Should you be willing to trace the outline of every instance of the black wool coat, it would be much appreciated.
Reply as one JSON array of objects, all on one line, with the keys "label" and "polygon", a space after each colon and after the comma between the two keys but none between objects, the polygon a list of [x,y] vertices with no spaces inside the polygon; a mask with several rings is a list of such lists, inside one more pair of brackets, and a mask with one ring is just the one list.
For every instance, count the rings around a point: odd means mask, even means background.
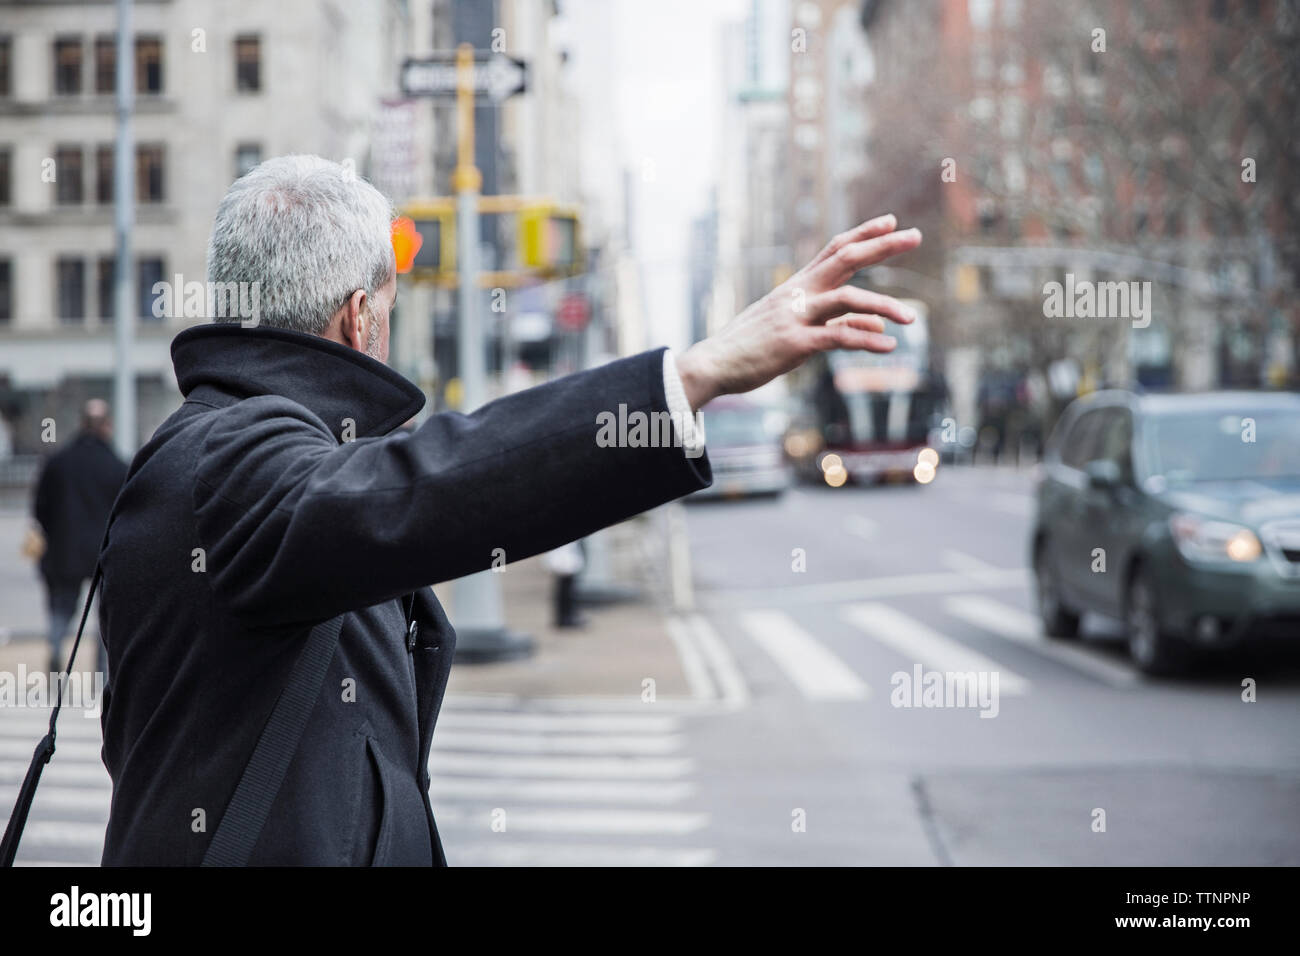
[{"label": "black wool coat", "polygon": [[666,411],[660,349],[498,399],[472,414],[439,413],[413,431],[396,430],[423,406],[423,394],[399,374],[360,353],[318,337],[274,329],[211,324],[183,331],[173,342],[172,355],[184,402],[137,454],[108,523],[100,617],[112,678],[103,713],[103,758],[114,784],[103,858],[104,865],[197,865],[206,848],[311,626],[346,613],[340,641],[307,727],[250,862],[255,865],[437,865],[446,863],[428,797],[430,744],[455,648],[455,634],[429,585],[490,568],[495,548],[512,561],[545,551],[710,483],[708,458],[688,458],[680,447],[600,447],[596,440],[600,412]]}]

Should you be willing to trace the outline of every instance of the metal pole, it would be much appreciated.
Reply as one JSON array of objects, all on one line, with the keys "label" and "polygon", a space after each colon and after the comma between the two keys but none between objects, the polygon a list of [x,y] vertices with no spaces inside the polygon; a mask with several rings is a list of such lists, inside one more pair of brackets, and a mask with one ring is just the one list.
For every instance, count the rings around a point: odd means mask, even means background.
[{"label": "metal pole", "polygon": [[134,94],[132,0],[117,0],[116,73],[116,102],[117,124],[114,167],[115,251],[115,369],[114,390],[115,444],[119,455],[128,461],[133,458],[137,445],[136,400],[136,384],[132,362],[137,308],[132,291],[132,261],[131,238],[135,198],[133,185],[134,153],[131,126]]},{"label": "metal pole", "polygon": [[[452,177],[457,199],[457,264],[459,293],[458,352],[462,412],[472,411],[487,401],[484,317],[478,279],[480,271],[479,198],[483,176],[474,164],[474,115],[475,95],[473,81],[474,52],[471,44],[460,44],[457,53],[458,164]],[[457,657],[474,660],[500,659],[530,653],[533,649],[532,638],[506,630],[498,572],[489,570],[458,579],[454,584],[453,597],[457,631]],[[480,544],[489,555],[496,544],[486,540]]]}]

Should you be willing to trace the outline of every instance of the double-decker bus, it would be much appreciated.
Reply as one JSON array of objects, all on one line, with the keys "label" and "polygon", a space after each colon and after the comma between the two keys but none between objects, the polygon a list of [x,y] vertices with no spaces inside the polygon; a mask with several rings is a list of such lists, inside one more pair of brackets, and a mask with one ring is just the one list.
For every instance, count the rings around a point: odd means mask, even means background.
[{"label": "double-decker bus", "polygon": [[831,485],[898,478],[929,484],[938,468],[938,455],[928,444],[929,433],[944,400],[942,385],[930,374],[928,310],[919,300],[902,300],[919,315],[913,324],[892,326],[887,330],[899,343],[890,354],[839,350],[814,357],[799,372],[794,389],[801,399],[785,441],[785,450],[801,477]]}]

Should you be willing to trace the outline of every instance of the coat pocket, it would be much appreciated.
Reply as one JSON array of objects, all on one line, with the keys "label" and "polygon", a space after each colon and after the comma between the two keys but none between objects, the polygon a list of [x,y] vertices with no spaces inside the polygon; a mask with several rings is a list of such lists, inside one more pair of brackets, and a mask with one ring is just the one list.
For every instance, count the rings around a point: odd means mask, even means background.
[{"label": "coat pocket", "polygon": [[396,791],[387,760],[374,737],[366,736],[366,743],[369,767],[377,783],[376,791],[382,807],[379,820],[379,826],[370,860],[370,866],[385,866],[389,858],[392,830],[393,804]]}]

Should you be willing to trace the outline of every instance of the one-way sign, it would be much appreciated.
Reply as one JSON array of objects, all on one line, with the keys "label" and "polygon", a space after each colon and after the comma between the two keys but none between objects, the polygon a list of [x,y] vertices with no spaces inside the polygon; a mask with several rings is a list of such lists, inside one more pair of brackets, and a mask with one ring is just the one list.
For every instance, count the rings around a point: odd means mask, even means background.
[{"label": "one-way sign", "polygon": [[[476,52],[473,67],[473,88],[476,96],[499,102],[526,90],[528,70],[526,62],[504,54]],[[408,59],[402,64],[401,84],[404,95],[412,97],[455,97],[457,92],[457,77],[456,54],[452,52],[419,59]]]}]

